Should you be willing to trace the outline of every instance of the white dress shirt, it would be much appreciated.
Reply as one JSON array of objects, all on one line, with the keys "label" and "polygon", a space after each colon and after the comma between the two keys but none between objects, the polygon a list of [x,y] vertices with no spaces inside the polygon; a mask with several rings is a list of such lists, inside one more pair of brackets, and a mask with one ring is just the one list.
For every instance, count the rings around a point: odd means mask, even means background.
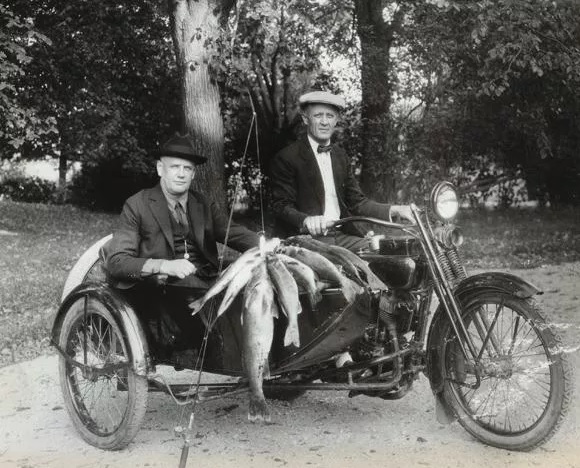
[{"label": "white dress shirt", "polygon": [[319,145],[315,140],[308,136],[309,142],[313,151],[321,173],[323,182],[325,196],[323,216],[329,220],[336,220],[340,219],[340,208],[335,186],[333,174],[331,157],[330,152],[326,152],[318,153],[317,149]]}]

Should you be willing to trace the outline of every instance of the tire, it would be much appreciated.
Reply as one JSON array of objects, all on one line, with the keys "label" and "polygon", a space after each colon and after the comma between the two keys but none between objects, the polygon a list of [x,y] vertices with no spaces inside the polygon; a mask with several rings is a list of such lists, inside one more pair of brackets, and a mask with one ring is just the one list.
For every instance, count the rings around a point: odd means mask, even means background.
[{"label": "tire", "polygon": [[[491,446],[511,450],[528,451],[544,443],[552,437],[561,424],[568,410],[572,396],[573,382],[572,369],[563,350],[560,339],[547,324],[535,300],[518,298],[512,295],[498,292],[482,292],[465,300],[461,307],[466,327],[478,354],[487,340],[479,366],[481,381],[478,388],[470,388],[465,385],[476,384],[474,360],[468,352],[469,359],[464,358],[453,330],[447,318],[441,321],[442,328],[438,336],[439,364],[443,381],[443,399],[465,429],[476,438]],[[486,333],[491,329],[493,334]]]},{"label": "tire", "polygon": [[[82,368],[73,364],[61,354],[59,364],[60,383],[66,407],[75,427],[83,439],[91,445],[106,450],[118,450],[127,446],[135,436],[141,425],[147,408],[148,390],[148,383],[145,377],[136,375],[131,366],[128,344],[108,309],[100,302],[92,297],[87,300],[86,319],[84,309],[84,297],[71,304],[63,319],[58,341],[60,348],[75,361],[81,364],[85,362],[85,342],[86,344],[86,361],[89,371],[84,373]],[[106,365],[122,364],[105,374],[90,375],[90,370],[101,369]]]}]

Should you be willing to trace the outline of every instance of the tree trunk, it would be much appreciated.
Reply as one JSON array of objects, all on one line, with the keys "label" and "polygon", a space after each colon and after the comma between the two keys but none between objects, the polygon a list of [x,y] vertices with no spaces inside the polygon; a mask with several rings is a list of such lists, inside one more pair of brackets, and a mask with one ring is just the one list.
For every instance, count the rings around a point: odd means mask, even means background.
[{"label": "tree trunk", "polygon": [[66,155],[61,152],[59,158],[58,181],[58,190],[60,194],[64,194],[66,190],[67,186],[66,175],[67,177],[67,159]]},{"label": "tree trunk", "polygon": [[213,52],[213,48],[220,35],[222,22],[235,2],[228,0],[169,0],[173,40],[182,89],[183,130],[187,131],[191,136],[197,151],[208,158],[207,164],[198,166],[193,187],[205,194],[210,201],[215,201],[222,210],[226,208],[225,197],[224,162],[223,148],[224,144],[224,125],[220,110],[220,96],[218,84],[213,78],[211,70],[212,62],[217,59]]},{"label": "tree trunk", "polygon": [[390,115],[393,87],[391,79],[391,66],[390,53],[395,29],[399,26],[400,19],[396,16],[389,24],[383,18],[383,10],[388,2],[384,0],[355,0],[355,13],[357,21],[357,31],[361,45],[362,125],[363,155],[362,160],[361,187],[368,196],[379,201],[395,201],[396,186],[395,171],[397,140]]}]

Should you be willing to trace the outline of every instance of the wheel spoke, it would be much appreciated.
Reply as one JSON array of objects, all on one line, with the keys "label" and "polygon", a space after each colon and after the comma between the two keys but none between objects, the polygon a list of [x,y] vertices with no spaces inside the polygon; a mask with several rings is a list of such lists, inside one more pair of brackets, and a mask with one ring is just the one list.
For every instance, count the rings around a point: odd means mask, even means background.
[{"label": "wheel spoke", "polygon": [[[553,360],[532,318],[525,313],[521,312],[517,301],[506,302],[502,295],[493,297],[492,301],[474,303],[471,309],[464,311],[466,319],[465,325],[469,335],[478,349],[478,363],[468,361],[457,352],[456,337],[444,341],[447,382],[467,416],[478,425],[498,434],[513,434],[531,430],[544,415],[548,407],[553,384],[551,367]],[[479,385],[473,389],[467,386],[476,383],[475,373],[479,374]],[[453,333],[450,327],[447,333]]]},{"label": "wheel spoke", "polygon": [[520,316],[518,315],[517,314],[515,323],[513,329],[512,337],[509,349],[508,348],[508,353],[510,356],[513,352],[514,347],[519,329],[519,326]]},{"label": "wheel spoke", "polygon": [[124,419],[127,408],[128,398],[127,392],[118,390],[116,385],[120,381],[126,391],[129,385],[126,375],[122,375],[116,370],[110,375],[86,376],[90,369],[102,369],[107,365],[126,361],[126,357],[120,337],[106,318],[99,314],[89,313],[85,318],[78,320],[75,328],[71,330],[71,339],[66,346],[73,358],[80,351],[86,358],[87,370],[71,365],[67,374],[73,400],[79,414],[86,419],[85,425],[100,434],[109,434],[115,431]]},{"label": "wheel spoke", "polygon": [[[480,417],[483,412],[483,410],[488,407],[487,406],[492,395],[495,391],[499,383],[496,379],[493,383],[493,388],[488,392],[487,397],[486,397],[478,404],[480,405],[471,412],[476,416]],[[483,404],[483,409],[482,407]]]},{"label": "wheel spoke", "polygon": [[503,309],[503,304],[499,304],[501,305],[497,309],[491,324],[490,324],[485,316],[481,316],[484,325],[487,332],[483,341],[482,347],[478,356],[477,359],[480,360],[482,356],[485,349],[486,349],[490,339],[497,355],[501,354],[501,348],[493,331],[500,315]]}]

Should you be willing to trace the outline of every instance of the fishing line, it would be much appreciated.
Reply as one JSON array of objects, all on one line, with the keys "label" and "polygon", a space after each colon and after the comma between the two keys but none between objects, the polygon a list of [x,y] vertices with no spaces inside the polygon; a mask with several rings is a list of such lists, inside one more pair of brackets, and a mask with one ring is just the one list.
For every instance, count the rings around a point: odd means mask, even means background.
[{"label": "fishing line", "polygon": [[[220,256],[220,262],[218,272],[221,273],[229,236],[235,205],[238,199],[239,192],[241,191],[243,181],[241,177],[245,166],[246,158],[250,140],[252,131],[252,128],[256,122],[256,115],[251,97],[250,95],[250,102],[252,106],[252,117],[242,158],[239,171],[240,177],[236,183],[236,187],[234,191],[234,194],[228,220],[224,242],[224,246]],[[257,123],[256,125],[256,133],[257,131]],[[263,222],[262,224],[262,231],[263,229]],[[259,149],[257,151],[259,155]]]},{"label": "fishing line", "polygon": [[[265,233],[264,208],[263,201],[263,192],[262,181],[263,175],[261,169],[260,149],[259,142],[259,128],[256,122],[255,128],[256,146],[256,151],[258,164],[259,176],[259,189],[260,209],[261,221],[262,233]],[[252,110],[253,118],[252,123],[256,118],[256,112],[251,94],[248,92],[249,97]],[[250,131],[251,133],[251,126]]]}]

